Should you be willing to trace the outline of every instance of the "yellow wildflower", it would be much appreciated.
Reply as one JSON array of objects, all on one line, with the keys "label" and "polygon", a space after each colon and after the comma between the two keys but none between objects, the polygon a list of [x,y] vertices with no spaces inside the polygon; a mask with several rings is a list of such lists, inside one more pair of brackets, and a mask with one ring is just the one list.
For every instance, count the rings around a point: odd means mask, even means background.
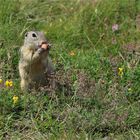
[{"label": "yellow wildflower", "polygon": [[1,78],[0,80],[0,84],[3,82]]},{"label": "yellow wildflower", "polygon": [[74,56],[75,54],[74,50],[73,52],[72,50],[69,54],[70,56]]},{"label": "yellow wildflower", "polygon": [[13,82],[12,81],[8,81],[8,79],[5,83],[6,87],[12,87],[13,86]]},{"label": "yellow wildflower", "polygon": [[19,98],[18,96],[14,95],[13,98],[13,104],[16,104],[18,102]]},{"label": "yellow wildflower", "polygon": [[118,74],[121,78],[123,74],[123,68],[118,68]]}]

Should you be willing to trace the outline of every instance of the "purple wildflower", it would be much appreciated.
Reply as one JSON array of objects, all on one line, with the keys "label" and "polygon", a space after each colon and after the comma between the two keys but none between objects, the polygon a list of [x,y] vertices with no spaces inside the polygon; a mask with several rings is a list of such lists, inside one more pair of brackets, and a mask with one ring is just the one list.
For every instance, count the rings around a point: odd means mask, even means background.
[{"label": "purple wildflower", "polygon": [[112,26],[112,30],[113,32],[118,31],[119,27],[119,25],[117,24],[113,24]]}]

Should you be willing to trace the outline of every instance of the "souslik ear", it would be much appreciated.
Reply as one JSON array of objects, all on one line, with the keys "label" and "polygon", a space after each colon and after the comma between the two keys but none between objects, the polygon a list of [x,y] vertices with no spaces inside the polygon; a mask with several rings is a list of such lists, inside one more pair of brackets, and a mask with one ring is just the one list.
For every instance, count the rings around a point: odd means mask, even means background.
[{"label": "souslik ear", "polygon": [[28,32],[27,31],[24,35],[24,37],[27,37],[28,36]]}]

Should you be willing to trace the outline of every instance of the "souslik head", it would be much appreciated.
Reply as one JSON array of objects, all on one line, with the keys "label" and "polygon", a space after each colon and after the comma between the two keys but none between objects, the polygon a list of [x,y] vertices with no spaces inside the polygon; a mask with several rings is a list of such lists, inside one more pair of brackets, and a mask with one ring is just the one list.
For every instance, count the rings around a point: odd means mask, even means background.
[{"label": "souslik head", "polygon": [[43,32],[35,31],[30,31],[25,33],[24,46],[29,46],[34,48],[31,48],[36,50],[40,48],[42,44],[47,44],[48,45],[48,49],[50,49],[51,45],[49,44],[47,39],[46,38],[44,33]]}]

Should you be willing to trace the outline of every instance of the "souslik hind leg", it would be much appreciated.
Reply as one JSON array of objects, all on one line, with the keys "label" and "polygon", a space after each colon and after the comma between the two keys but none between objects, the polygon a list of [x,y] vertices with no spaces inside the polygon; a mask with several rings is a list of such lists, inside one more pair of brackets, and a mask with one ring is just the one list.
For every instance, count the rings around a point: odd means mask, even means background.
[{"label": "souslik hind leg", "polygon": [[21,79],[21,84],[20,82],[21,90],[26,91],[28,90],[29,86],[29,82],[27,80],[23,79]]},{"label": "souslik hind leg", "polygon": [[20,84],[21,88],[21,90],[26,91],[28,90],[29,86],[28,74],[27,73],[21,65],[19,65],[19,72],[21,80]]}]

